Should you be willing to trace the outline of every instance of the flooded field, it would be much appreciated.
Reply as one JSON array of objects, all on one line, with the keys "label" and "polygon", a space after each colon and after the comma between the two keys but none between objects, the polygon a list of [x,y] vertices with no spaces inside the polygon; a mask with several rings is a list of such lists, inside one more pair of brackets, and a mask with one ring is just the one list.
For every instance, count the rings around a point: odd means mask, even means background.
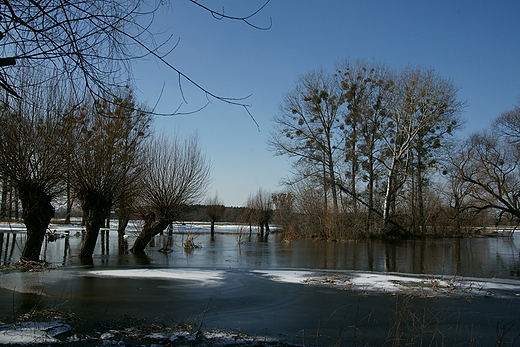
[{"label": "flooded field", "polygon": [[[299,240],[282,243],[282,235],[274,233],[262,238],[247,228],[233,225],[217,225],[215,238],[209,235],[209,225],[201,224],[175,225],[172,235],[158,235],[144,254],[136,255],[127,251],[135,238],[139,225],[130,226],[127,238],[119,239],[114,228],[100,234],[92,262],[86,262],[77,257],[82,237],[81,226],[53,226],[56,235],[47,239],[41,257],[54,266],[53,270],[37,271],[1,270],[0,275],[0,321],[10,323],[28,311],[59,307],[80,316],[83,322],[76,328],[77,332],[103,329],[101,323],[130,317],[170,325],[189,320],[204,330],[226,329],[303,345],[402,345],[408,341],[410,345],[465,346],[502,344],[511,346],[520,341],[520,238],[446,239],[395,241],[369,240],[361,242],[327,243]],[[21,225],[3,225],[0,234],[0,263],[8,265],[17,261],[26,236]],[[199,248],[185,250],[182,243],[191,236]]]}]

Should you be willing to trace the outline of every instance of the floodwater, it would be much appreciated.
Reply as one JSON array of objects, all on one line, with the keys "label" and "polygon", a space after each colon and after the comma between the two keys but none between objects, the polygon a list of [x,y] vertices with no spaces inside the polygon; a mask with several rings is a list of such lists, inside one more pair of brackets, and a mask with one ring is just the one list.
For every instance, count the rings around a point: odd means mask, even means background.
[{"label": "floodwater", "polygon": [[[8,322],[27,311],[58,306],[72,311],[84,320],[83,329],[90,329],[101,321],[132,317],[169,324],[190,320],[205,329],[238,329],[246,333],[272,337],[302,345],[398,345],[406,343],[432,345],[511,345],[520,344],[520,234],[509,238],[405,240],[370,240],[358,242],[326,243],[303,239],[283,243],[281,234],[273,233],[266,237],[260,237],[246,227],[218,225],[215,237],[210,237],[208,224],[175,225],[172,235],[158,235],[144,254],[137,255],[127,251],[135,238],[139,225],[130,225],[127,238],[119,240],[115,230],[101,232],[92,262],[87,262],[77,257],[81,241],[81,226],[55,226],[59,237],[52,241],[48,239],[42,249],[42,258],[57,268],[40,272],[23,272],[16,270],[3,270],[0,274],[0,321]],[[332,285],[332,277],[351,276],[362,274],[369,277],[411,276],[415,278],[462,279],[503,285],[504,292],[480,288],[457,296],[432,297],[397,295],[390,291],[353,290]],[[25,238],[23,226],[4,226],[0,233],[0,264],[8,265],[18,260]],[[308,284],[303,278],[317,272],[329,274],[325,280]],[[191,236],[199,248],[185,250],[182,243]]]}]

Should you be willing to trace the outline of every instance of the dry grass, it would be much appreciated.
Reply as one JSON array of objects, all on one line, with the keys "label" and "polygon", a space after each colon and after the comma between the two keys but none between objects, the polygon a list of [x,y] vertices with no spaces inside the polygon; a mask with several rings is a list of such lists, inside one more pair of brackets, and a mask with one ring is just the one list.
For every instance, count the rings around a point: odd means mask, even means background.
[{"label": "dry grass", "polygon": [[69,309],[64,308],[68,302],[66,301],[51,308],[39,309],[35,306],[31,310],[20,316],[16,319],[21,322],[46,322],[57,321],[76,322],[81,321],[77,315]]},{"label": "dry grass", "polygon": [[194,238],[195,237],[191,236],[186,239],[183,244],[184,249],[192,249],[199,248],[202,246],[199,244],[195,243]]}]

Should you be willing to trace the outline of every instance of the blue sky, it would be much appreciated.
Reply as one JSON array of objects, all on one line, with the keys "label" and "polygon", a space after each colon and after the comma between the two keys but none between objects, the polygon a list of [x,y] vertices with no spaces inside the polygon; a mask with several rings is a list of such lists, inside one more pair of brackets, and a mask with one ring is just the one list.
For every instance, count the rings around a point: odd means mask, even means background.
[{"label": "blue sky", "polygon": [[[186,0],[172,0],[170,5],[159,13],[154,23],[154,29],[173,34],[172,42],[180,42],[167,58],[170,63],[208,90],[223,97],[242,97],[252,94],[246,101],[259,127],[251,119],[243,108],[229,105],[210,99],[211,104],[199,112],[186,116],[158,117],[155,123],[158,132],[186,134],[198,133],[201,145],[213,164],[210,196],[218,195],[226,205],[239,206],[245,204],[248,196],[261,188],[270,191],[281,190],[279,180],[290,175],[291,164],[283,157],[275,157],[268,150],[267,142],[272,126],[271,118],[276,114],[284,94],[292,89],[299,75],[322,68],[332,71],[336,62],[344,58],[374,60],[398,69],[410,64],[435,69],[438,74],[453,81],[460,88],[459,99],[467,101],[468,105],[462,116],[466,120],[465,129],[458,136],[463,137],[472,132],[484,129],[500,113],[514,107],[520,97],[520,1],[494,1],[344,0],[273,0],[251,21],[258,26],[268,26],[272,19],[272,27],[266,31],[254,29],[240,22],[215,19],[208,13]],[[170,112],[183,103],[176,74],[152,59],[147,59],[135,64],[134,69],[138,97],[159,112]],[[227,14],[239,16],[250,13],[263,4],[262,0],[203,0],[199,1],[216,9],[224,7]],[[206,104],[206,96],[184,81],[182,85],[187,104],[182,105],[181,111],[195,110]]]}]

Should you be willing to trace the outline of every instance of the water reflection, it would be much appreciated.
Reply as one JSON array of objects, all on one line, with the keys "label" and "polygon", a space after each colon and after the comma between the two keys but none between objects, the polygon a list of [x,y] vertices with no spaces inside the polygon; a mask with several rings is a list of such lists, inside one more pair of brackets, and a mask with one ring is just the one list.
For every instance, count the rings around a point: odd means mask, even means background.
[{"label": "water reflection", "polygon": [[[0,258],[2,264],[9,264],[13,262],[13,257],[17,257],[20,252],[14,253],[16,247],[23,247],[23,242],[25,242],[25,238],[22,242],[17,242],[17,233],[13,232],[4,233],[0,232]],[[18,259],[16,258],[15,262]]]},{"label": "water reflection", "polygon": [[[93,258],[81,259],[77,256],[82,240],[81,233],[68,233],[51,242],[48,238],[42,248],[42,259],[58,265],[131,266],[197,267],[290,268],[373,271],[458,276],[513,278],[520,278],[520,234],[510,238],[475,239],[387,240],[368,240],[357,242],[340,243],[336,242],[326,243],[303,239],[287,243],[282,242],[281,235],[277,234],[262,237],[254,234],[236,232],[236,226],[226,232],[222,230],[213,237],[208,233],[165,233],[154,238],[145,253],[133,254],[127,250],[137,236],[133,234],[124,237],[117,234],[117,230],[103,230],[100,234]],[[4,265],[11,264],[18,259],[26,237],[25,233],[11,232],[0,232],[0,262]],[[194,237],[195,242],[202,247],[184,251],[183,244],[188,237]]]}]

